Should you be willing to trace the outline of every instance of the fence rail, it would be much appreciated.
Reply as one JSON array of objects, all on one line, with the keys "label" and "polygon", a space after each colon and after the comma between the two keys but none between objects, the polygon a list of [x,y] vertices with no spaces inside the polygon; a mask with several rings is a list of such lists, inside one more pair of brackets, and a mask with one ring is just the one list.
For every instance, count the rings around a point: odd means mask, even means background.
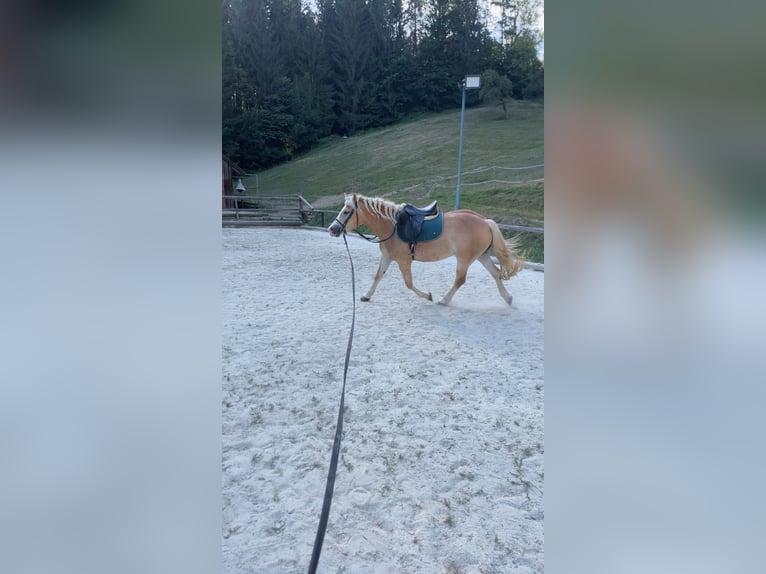
[{"label": "fence rail", "polygon": [[[337,214],[337,210],[316,209],[302,196],[227,196],[222,197],[234,200],[234,208],[224,208],[223,213],[224,220],[227,216],[237,218],[249,216],[279,216],[299,220],[304,223],[316,222],[321,227],[327,226]],[[512,224],[498,223],[498,227],[507,230],[536,234],[544,234],[544,228]],[[275,206],[275,202],[285,204],[280,206]]]},{"label": "fence rail", "polygon": [[313,209],[309,202],[300,195],[296,196],[272,195],[223,195],[224,205],[222,212],[223,225],[301,225],[305,223],[306,219],[305,213]]},{"label": "fence rail", "polygon": [[499,223],[497,225],[502,229],[506,229],[510,230],[530,233],[537,234],[544,234],[544,228],[540,227],[532,227],[516,225]]},{"label": "fence rail", "polygon": [[[222,197],[232,201],[232,208],[223,208],[223,226],[257,226],[306,225],[326,228],[337,214],[337,210],[316,209],[302,196],[253,196],[231,195]],[[544,228],[512,224],[498,223],[499,229],[532,234],[544,235]],[[530,269],[544,271],[544,264],[528,262],[524,265]]]}]

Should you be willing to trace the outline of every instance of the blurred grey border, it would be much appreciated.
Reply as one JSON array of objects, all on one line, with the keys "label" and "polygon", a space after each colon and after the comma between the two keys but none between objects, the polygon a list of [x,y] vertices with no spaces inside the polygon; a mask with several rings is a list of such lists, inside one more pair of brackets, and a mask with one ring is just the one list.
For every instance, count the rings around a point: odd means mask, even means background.
[{"label": "blurred grey border", "polygon": [[764,509],[761,410],[763,403],[766,270],[763,246],[766,132],[763,6],[754,3],[670,2],[548,2],[547,7],[546,52],[546,451],[546,568],[548,572],[673,572],[706,573],[763,571],[763,561],[756,553]]},{"label": "blurred grey border", "polygon": [[[0,441],[4,470],[0,476],[0,572],[208,572],[220,570],[220,219],[217,198],[220,164],[220,11],[217,3],[143,2],[6,2],[0,28],[0,154],[3,357],[0,368]],[[761,572],[761,560],[755,555],[763,512],[760,408],[764,401],[763,302],[764,72],[763,8],[752,3],[659,3],[547,2],[546,203],[548,231],[546,318],[546,567],[549,572]]]},{"label": "blurred grey border", "polygon": [[0,30],[0,138],[2,355],[0,365],[0,448],[4,468],[0,476],[0,572],[220,572],[220,199],[220,6],[214,2],[107,2],[4,2]]}]

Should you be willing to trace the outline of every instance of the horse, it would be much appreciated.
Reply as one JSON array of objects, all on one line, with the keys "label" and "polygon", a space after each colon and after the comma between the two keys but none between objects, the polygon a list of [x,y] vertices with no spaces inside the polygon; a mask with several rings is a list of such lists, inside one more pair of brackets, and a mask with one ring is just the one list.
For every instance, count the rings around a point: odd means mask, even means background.
[{"label": "horse", "polygon": [[[355,193],[344,195],[344,205],[328,229],[330,236],[337,237],[348,231],[354,231],[361,225],[365,225],[377,235],[381,256],[372,286],[360,300],[369,302],[392,261],[396,261],[407,287],[420,297],[433,301],[432,293],[419,290],[413,284],[411,269],[412,261],[433,262],[453,256],[457,258],[456,276],[453,286],[438,303],[447,306],[459,288],[466,282],[467,269],[477,259],[495,280],[499,293],[509,306],[512,302],[512,296],[505,288],[502,282],[517,274],[524,266],[524,260],[516,254],[517,245],[515,241],[505,242],[497,223],[471,210],[461,209],[445,212],[443,216],[443,229],[441,234],[433,240],[418,242],[413,250],[409,243],[399,238],[396,230],[398,217],[407,204],[393,202],[379,197],[371,198]],[[493,251],[499,262],[499,269],[492,260],[490,251]]]}]

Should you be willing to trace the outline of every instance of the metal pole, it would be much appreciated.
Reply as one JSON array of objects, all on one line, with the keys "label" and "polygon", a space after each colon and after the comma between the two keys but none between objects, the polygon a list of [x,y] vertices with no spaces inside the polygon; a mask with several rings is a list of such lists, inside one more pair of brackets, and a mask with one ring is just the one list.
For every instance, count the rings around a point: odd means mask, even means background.
[{"label": "metal pole", "polygon": [[461,114],[460,126],[459,147],[458,169],[456,194],[455,209],[459,209],[461,184],[462,164],[463,137],[464,123],[465,93],[466,95],[466,83],[464,78],[461,84],[462,95]]}]

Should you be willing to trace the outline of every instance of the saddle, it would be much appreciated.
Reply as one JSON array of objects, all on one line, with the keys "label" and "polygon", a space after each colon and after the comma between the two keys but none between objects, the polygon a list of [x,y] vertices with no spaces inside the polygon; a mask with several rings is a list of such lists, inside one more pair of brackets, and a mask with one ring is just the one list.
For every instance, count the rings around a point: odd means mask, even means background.
[{"label": "saddle", "polygon": [[437,201],[435,201],[421,209],[411,204],[406,204],[397,217],[397,224],[396,229],[398,237],[403,241],[408,242],[410,246],[410,254],[414,260],[414,250],[416,242],[433,240],[439,237],[442,231],[443,225],[443,213],[437,209]]}]

